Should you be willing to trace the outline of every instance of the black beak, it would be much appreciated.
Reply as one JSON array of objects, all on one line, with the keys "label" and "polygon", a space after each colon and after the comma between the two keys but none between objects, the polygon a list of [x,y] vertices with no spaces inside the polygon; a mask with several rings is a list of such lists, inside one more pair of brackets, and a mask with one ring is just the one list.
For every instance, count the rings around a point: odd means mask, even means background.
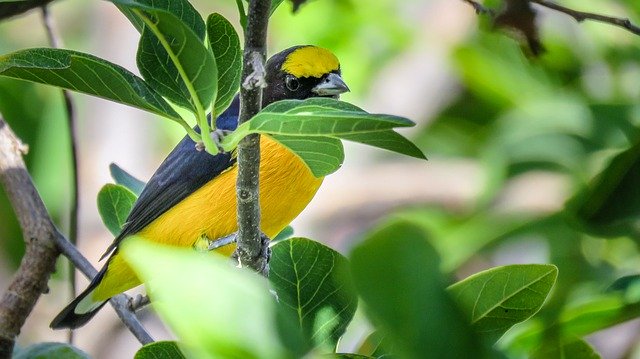
[{"label": "black beak", "polygon": [[350,91],[348,87],[341,77],[341,76],[335,73],[330,73],[321,83],[312,88],[312,92],[320,96],[336,96],[346,92]]}]

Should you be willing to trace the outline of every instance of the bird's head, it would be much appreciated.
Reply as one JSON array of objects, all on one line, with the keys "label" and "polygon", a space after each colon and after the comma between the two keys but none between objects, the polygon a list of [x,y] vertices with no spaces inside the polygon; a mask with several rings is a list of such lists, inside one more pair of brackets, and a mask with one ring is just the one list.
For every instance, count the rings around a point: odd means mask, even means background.
[{"label": "bird's head", "polygon": [[339,62],[336,56],[328,50],[310,45],[302,45],[289,48],[271,57],[266,63],[266,78],[267,86],[263,92],[263,106],[284,99],[304,99],[312,97],[325,97],[338,98],[341,93],[348,92],[349,89],[341,77],[341,71]]}]

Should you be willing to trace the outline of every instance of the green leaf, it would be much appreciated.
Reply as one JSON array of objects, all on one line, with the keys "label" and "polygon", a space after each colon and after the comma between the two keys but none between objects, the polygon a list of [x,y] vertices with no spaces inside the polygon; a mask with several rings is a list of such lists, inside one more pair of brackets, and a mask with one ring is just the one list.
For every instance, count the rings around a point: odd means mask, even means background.
[{"label": "green leaf", "polygon": [[186,357],[182,352],[178,346],[177,342],[173,341],[157,341],[145,345],[138,350],[135,355],[133,359],[182,359]]},{"label": "green leaf", "polygon": [[636,190],[640,179],[640,135],[632,147],[614,157],[607,166],[592,182],[589,186],[585,188],[567,203],[568,210],[575,215],[586,228],[600,235],[607,236],[614,236],[627,235],[631,233],[637,233],[637,225],[640,220],[640,192]]},{"label": "green leaf", "polygon": [[331,137],[309,136],[295,136],[271,135],[272,138],[297,155],[307,166],[316,178],[320,178],[330,174],[338,170],[344,161],[344,151],[343,146],[340,140]]},{"label": "green leaf", "polygon": [[345,134],[338,136],[342,139],[360,143],[384,149],[420,159],[427,159],[424,154],[415,144],[393,130],[389,130],[387,131],[383,131],[353,134]]},{"label": "green leaf", "polygon": [[348,262],[341,254],[317,242],[303,238],[295,238],[282,241],[273,246],[270,264],[270,281],[279,299],[279,304],[282,310],[290,316],[295,318],[296,330],[302,332],[306,349],[316,347],[333,349],[354,315],[357,307],[357,298],[348,275]]},{"label": "green leaf", "polygon": [[542,307],[556,280],[558,272],[557,268],[552,265],[530,264],[532,265],[512,265],[493,268],[473,275],[449,287],[449,291],[455,299],[459,302],[469,315],[469,320],[476,332],[481,333],[493,342],[500,338],[506,331],[514,325],[531,317]]},{"label": "green leaf", "polygon": [[277,9],[284,0],[271,0],[270,9],[270,15],[272,15]]},{"label": "green leaf", "polygon": [[551,358],[574,359],[600,359],[601,357],[588,342],[582,339],[577,338],[574,340],[566,342],[554,343],[554,345],[546,344],[534,352],[530,357],[532,359],[547,359]]},{"label": "green leaf", "polygon": [[214,56],[204,45],[203,38],[173,13],[169,11],[147,5],[144,1],[128,0],[111,0],[116,4],[130,8],[145,24],[138,48],[137,63],[143,78],[158,92],[177,104],[191,109],[199,118],[204,117],[204,113],[209,107],[217,91],[217,71]]},{"label": "green leaf", "polygon": [[56,86],[100,97],[135,107],[175,120],[179,119],[178,115],[165,100],[140,78],[122,67],[91,55],[69,50],[38,48],[19,51],[0,56],[0,75],[40,83]]},{"label": "green leaf", "polygon": [[238,35],[230,22],[220,14],[214,13],[209,16],[207,20],[207,33],[210,46],[214,56],[217,68],[218,80],[218,90],[213,109],[214,114],[220,114],[227,108],[233,99],[239,88],[242,69],[242,51]]},{"label": "green leaf", "polygon": [[137,198],[135,194],[125,187],[117,184],[105,184],[99,192],[97,198],[97,204],[99,213],[105,225],[114,236],[117,236],[120,232]]},{"label": "green leaf", "polygon": [[192,6],[190,2],[186,0],[130,0],[126,1],[116,1],[116,6],[132,23],[137,30],[142,33],[144,26],[144,22],[137,16],[133,10],[137,6],[130,6],[133,4],[137,4],[146,8],[151,8],[168,12],[172,14],[193,31],[200,39],[204,40],[205,30],[205,24],[202,18],[196,9]]},{"label": "green leaf", "polygon": [[79,349],[65,343],[44,342],[46,343],[38,343],[22,349],[13,355],[12,359],[47,359],[51,358],[62,359],[90,359],[89,355]]},{"label": "green leaf", "polygon": [[453,300],[446,291],[444,281],[439,269],[439,258],[422,229],[409,223],[398,221],[381,228],[368,236],[366,240],[354,249],[351,256],[351,268],[356,287],[365,305],[365,311],[379,331],[389,342],[400,357],[413,358],[482,358],[491,356],[490,350],[484,347]]},{"label": "green leaf", "polygon": [[325,98],[313,98],[302,101],[298,100],[289,100],[279,101],[264,108],[247,123],[250,131],[255,132],[286,135],[326,136],[339,137],[340,135],[383,131],[398,127],[408,127],[416,125],[406,118],[383,114],[369,114],[343,102]]},{"label": "green leaf", "polygon": [[138,197],[146,184],[142,181],[136,178],[124,170],[115,163],[111,163],[109,166],[110,173],[116,184],[122,185],[131,191]]},{"label": "green leaf", "polygon": [[366,337],[358,347],[357,353],[363,355],[369,355],[376,358],[387,354],[394,351],[387,342],[386,344],[384,335],[377,331],[374,331]]},{"label": "green leaf", "polygon": [[152,305],[164,321],[179,338],[188,357],[199,358],[220,358],[277,359],[289,357],[281,345],[274,322],[276,307],[274,297],[270,294],[266,280],[252,272],[235,268],[227,258],[213,253],[199,253],[192,250],[161,245],[138,238],[130,238],[123,242],[120,252],[142,280],[146,283],[147,288],[152,297]]}]

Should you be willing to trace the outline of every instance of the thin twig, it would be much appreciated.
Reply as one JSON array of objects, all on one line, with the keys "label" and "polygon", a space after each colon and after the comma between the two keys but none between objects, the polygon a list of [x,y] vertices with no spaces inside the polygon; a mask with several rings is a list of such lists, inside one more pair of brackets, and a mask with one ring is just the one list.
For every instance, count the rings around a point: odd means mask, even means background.
[{"label": "thin twig", "polygon": [[[78,241],[78,224],[79,202],[79,184],[78,161],[77,144],[75,128],[75,114],[73,101],[70,93],[67,90],[61,89],[65,105],[70,142],[70,146],[72,165],[72,180],[71,205],[69,223],[69,240],[73,245],[77,245]],[[42,19],[51,48],[58,48],[62,47],[62,42],[50,15],[46,5],[42,7]],[[69,265],[70,297],[74,298],[76,294],[76,289],[75,268]],[[69,345],[73,343],[74,330],[69,330],[68,335],[68,339]]]},{"label": "thin twig", "polygon": [[568,15],[574,18],[578,22],[582,22],[586,20],[590,20],[610,24],[625,29],[634,34],[640,35],[640,27],[634,24],[627,18],[621,18],[609,16],[593,13],[574,10],[550,1],[540,0],[530,0],[530,2],[535,3],[539,5]]},{"label": "thin twig", "polygon": [[[113,307],[120,318],[125,325],[138,340],[141,344],[145,344],[155,341],[145,329],[135,315],[130,309],[130,297],[124,294],[121,294],[111,298],[110,303]],[[98,272],[82,254],[61,234],[58,231],[55,241],[62,254],[70,260],[77,269],[79,269],[90,281]]]},{"label": "thin twig", "polygon": [[[252,134],[242,139],[238,147],[238,175],[237,179],[238,227],[237,249],[234,255],[241,266],[246,266],[264,274],[268,273],[268,253],[264,250],[265,245],[260,232],[260,210],[258,186],[259,182],[260,138],[258,134]],[[241,105],[239,123],[241,124],[249,120],[260,111],[262,104],[262,89],[264,85],[264,63],[266,56],[266,37],[271,0],[252,0],[249,4],[245,37],[245,44],[243,58],[242,85],[240,91]]]},{"label": "thin twig", "polygon": [[[636,35],[640,35],[640,26],[634,24],[627,18],[621,18],[604,15],[593,13],[574,10],[563,6],[551,1],[541,0],[529,0],[530,2],[568,15],[578,22],[582,22],[588,20],[609,24],[618,27],[622,28]],[[477,13],[495,17],[496,13],[494,10],[484,6],[477,1],[471,0],[461,0],[471,6],[472,6]]]}]

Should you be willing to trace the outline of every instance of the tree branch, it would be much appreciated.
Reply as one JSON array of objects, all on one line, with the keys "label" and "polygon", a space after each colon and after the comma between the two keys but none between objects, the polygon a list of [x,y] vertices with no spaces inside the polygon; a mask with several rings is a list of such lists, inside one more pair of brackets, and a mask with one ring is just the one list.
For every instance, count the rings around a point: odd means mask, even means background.
[{"label": "tree branch", "polygon": [[[609,24],[614,26],[622,28],[636,35],[640,35],[640,27],[634,24],[627,18],[621,18],[587,12],[579,11],[568,8],[551,1],[541,0],[529,0],[530,3],[534,3],[540,6],[544,7],[563,13],[572,17],[578,22],[582,22],[588,20]],[[492,17],[496,17],[496,12],[492,9],[483,6],[480,2],[472,0],[461,0],[473,7],[477,14],[488,15]]]},{"label": "tree branch", "polygon": [[590,20],[610,24],[625,29],[634,34],[640,35],[640,27],[635,25],[627,18],[620,18],[592,13],[573,10],[550,1],[540,0],[531,0],[529,1],[539,5],[568,15],[574,18],[578,22],[582,22],[585,20]]},{"label": "tree branch", "polygon": [[[244,138],[238,145],[238,175],[237,179],[238,225],[237,249],[235,255],[240,265],[249,267],[266,275],[268,271],[268,255],[264,249],[264,245],[260,233],[260,223],[259,186],[260,137],[255,133]],[[260,111],[262,103],[262,89],[265,83],[264,63],[266,56],[266,38],[270,5],[270,0],[251,0],[249,4],[245,37],[243,64],[242,85],[240,91],[240,99],[241,105],[239,123],[245,123]]]},{"label": "tree branch", "polygon": [[0,299],[0,358],[10,357],[18,334],[26,319],[30,314],[40,295],[48,291],[47,283],[50,275],[54,272],[56,262],[59,252],[55,242],[57,231],[49,217],[44,205],[37,192],[26,169],[22,156],[28,149],[14,134],[4,120],[0,119],[0,180],[16,213],[22,230],[26,248],[25,254],[17,271],[10,285]]},{"label": "tree branch", "polygon": [[0,20],[6,19],[14,16],[22,14],[32,9],[43,6],[53,1],[54,0],[15,0],[17,1],[5,2],[0,2]]},{"label": "tree branch", "polygon": [[[48,291],[47,284],[50,275],[55,269],[56,260],[61,251],[72,263],[91,279],[97,272],[79,252],[55,227],[33,183],[22,158],[27,149],[15,135],[4,120],[0,118],[0,181],[7,194],[21,226],[26,246],[25,254],[10,286],[0,299],[0,358],[11,357],[15,339],[26,319],[30,314],[40,295]],[[138,339],[143,344],[153,341],[132,312],[127,309],[129,301],[127,296],[120,295],[111,299],[111,303],[124,323]]]}]

